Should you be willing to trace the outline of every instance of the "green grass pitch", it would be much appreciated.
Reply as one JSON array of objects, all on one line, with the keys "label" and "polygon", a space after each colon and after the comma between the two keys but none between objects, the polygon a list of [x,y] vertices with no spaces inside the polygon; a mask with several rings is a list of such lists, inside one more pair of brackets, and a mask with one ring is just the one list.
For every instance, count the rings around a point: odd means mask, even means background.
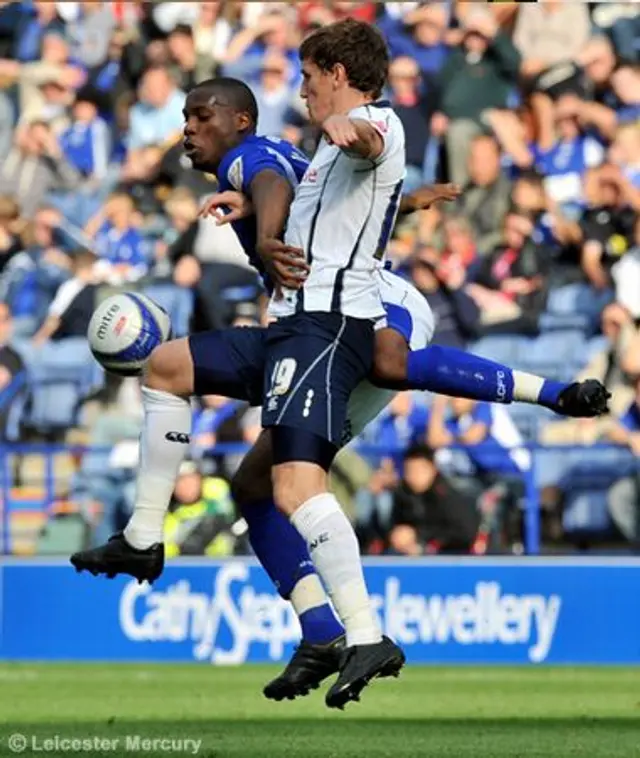
[{"label": "green grass pitch", "polygon": [[[56,755],[157,756],[197,754],[200,758],[337,758],[365,757],[458,758],[595,758],[640,756],[640,669],[608,668],[407,667],[398,680],[374,682],[363,694],[362,703],[349,705],[343,713],[329,711],[324,704],[324,689],[296,702],[271,703],[262,698],[261,687],[278,669],[265,666],[217,668],[206,665],[78,665],[0,664],[0,756],[11,756],[9,737],[18,732],[30,740],[22,755]],[[59,750],[44,751],[45,740],[54,738],[109,739],[108,750],[80,749],[58,741]],[[136,743],[135,739],[203,740],[198,751],[169,750],[169,743]]]}]

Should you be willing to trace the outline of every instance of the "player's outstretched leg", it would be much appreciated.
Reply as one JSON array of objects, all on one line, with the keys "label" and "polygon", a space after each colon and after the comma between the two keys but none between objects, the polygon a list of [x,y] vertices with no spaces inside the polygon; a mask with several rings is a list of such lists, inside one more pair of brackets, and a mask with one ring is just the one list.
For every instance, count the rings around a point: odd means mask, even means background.
[{"label": "player's outstretched leg", "polygon": [[455,348],[434,345],[418,350],[410,351],[400,329],[388,328],[379,331],[376,336],[375,368],[372,380],[377,386],[398,389],[424,390],[457,397],[464,397],[476,400],[501,403],[524,402],[544,406],[563,416],[578,417],[595,417],[608,412],[608,401],[611,396],[602,383],[593,379],[570,383],[555,381],[513,369],[507,366]]},{"label": "player's outstretched leg", "polygon": [[345,630],[335,616],[325,591],[313,565],[306,543],[287,518],[276,509],[273,499],[271,480],[272,453],[270,431],[263,432],[251,451],[245,456],[231,484],[233,498],[247,522],[249,538],[254,551],[281,596],[292,604],[300,623],[302,639],[284,670],[264,687],[263,692],[266,698],[279,701],[305,695],[317,688],[324,679],[338,672],[345,643]]},{"label": "player's outstretched leg", "polygon": [[142,393],[145,416],[140,442],[140,457],[134,513],[123,533],[114,534],[108,542],[98,547],[73,554],[69,560],[78,571],[86,570],[95,575],[105,574],[110,579],[122,573],[151,583],[161,575],[164,565],[163,525],[179,469],[188,449],[191,426],[191,410],[188,398],[193,391],[193,366],[188,340],[184,339],[166,343],[155,350],[147,365]]}]

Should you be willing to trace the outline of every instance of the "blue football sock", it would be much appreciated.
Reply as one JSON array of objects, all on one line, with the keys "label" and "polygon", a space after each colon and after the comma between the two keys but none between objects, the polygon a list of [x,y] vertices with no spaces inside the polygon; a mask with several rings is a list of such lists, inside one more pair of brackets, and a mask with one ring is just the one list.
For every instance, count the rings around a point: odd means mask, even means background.
[{"label": "blue football sock", "polygon": [[513,399],[514,383],[513,371],[506,366],[454,348],[433,345],[426,348],[409,353],[407,361],[407,383],[409,389],[426,390],[441,394],[492,402],[511,403]]},{"label": "blue football sock", "polygon": [[[271,499],[243,506],[242,513],[248,525],[250,542],[257,557],[279,592],[284,599],[289,599],[294,588],[301,579],[316,572],[305,541],[297,530],[283,514],[279,511]],[[344,634],[344,629],[335,616],[328,602],[305,611],[299,615],[303,639],[309,643],[319,644],[331,641]]]},{"label": "blue football sock", "polygon": [[544,406],[555,410],[556,409],[561,392],[569,386],[568,384],[550,380],[544,380],[543,384],[538,397],[538,403]]}]

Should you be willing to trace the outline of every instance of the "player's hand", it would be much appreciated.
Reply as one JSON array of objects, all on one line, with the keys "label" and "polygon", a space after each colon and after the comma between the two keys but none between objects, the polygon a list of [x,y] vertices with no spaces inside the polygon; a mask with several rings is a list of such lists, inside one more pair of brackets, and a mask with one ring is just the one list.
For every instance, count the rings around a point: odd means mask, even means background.
[{"label": "player's hand", "polygon": [[603,415],[609,413],[608,401],[611,397],[605,386],[597,380],[591,379],[580,382],[574,382],[562,391],[553,410],[564,416],[589,418]]},{"label": "player's hand", "polygon": [[341,148],[347,148],[355,144],[358,140],[358,134],[355,126],[350,118],[344,115],[332,115],[323,122],[322,129],[325,138],[329,143]]},{"label": "player's hand", "polygon": [[452,183],[426,185],[418,189],[410,194],[411,203],[415,210],[423,210],[427,209],[437,202],[442,201],[450,202],[455,200],[462,195],[462,189],[459,185]]},{"label": "player's hand", "polygon": [[217,193],[205,201],[199,212],[199,217],[204,218],[212,216],[216,219],[216,225],[221,226],[248,217],[253,214],[254,210],[253,206],[250,200],[242,193],[234,191],[226,191]]},{"label": "player's hand", "polygon": [[256,249],[264,265],[276,288],[276,300],[280,297],[282,288],[297,290],[301,288],[308,275],[310,269],[305,259],[303,250],[286,244],[279,239],[266,239],[261,241],[256,245]]}]

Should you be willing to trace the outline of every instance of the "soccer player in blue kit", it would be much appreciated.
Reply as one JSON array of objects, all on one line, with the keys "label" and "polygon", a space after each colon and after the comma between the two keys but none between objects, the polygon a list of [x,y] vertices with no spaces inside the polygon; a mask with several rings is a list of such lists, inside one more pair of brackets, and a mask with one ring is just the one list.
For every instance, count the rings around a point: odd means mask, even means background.
[{"label": "soccer player in blue kit", "polygon": [[[395,217],[403,171],[403,141],[388,105],[375,102],[379,80],[361,89],[352,85],[350,62],[335,62],[340,50],[380,44],[371,27],[348,21],[341,34],[330,31],[302,49],[310,111],[341,99],[343,106],[315,119],[323,124],[325,140],[311,166],[288,145],[253,136],[257,117],[254,101],[240,82],[219,79],[195,89],[188,99],[185,146],[196,168],[216,169],[224,183],[249,195],[257,216],[234,225],[256,265],[283,287],[271,304],[280,321],[266,330],[229,330],[165,344],[151,359],[143,390],[146,414],[136,511],[125,531],[100,548],[74,556],[74,566],[112,575],[126,573],[152,580],[162,569],[161,544],[164,515],[182,453],[169,431],[190,433],[189,395],[218,393],[264,403],[267,444],[274,456],[273,481],[277,503],[290,519],[283,518],[271,505],[267,519],[257,516],[251,542],[284,596],[291,595],[305,578],[321,575],[347,631],[347,648],[341,656],[335,640],[343,629],[316,604],[300,614],[304,638],[323,661],[313,675],[274,696],[288,697],[302,694],[332,672],[341,671],[327,698],[327,705],[340,707],[357,696],[372,677],[395,673],[404,661],[400,649],[381,635],[368,601],[354,534],[326,487],[325,474],[340,443],[350,394],[367,374],[374,354],[373,321],[386,317],[380,307],[372,251],[383,250]],[[401,335],[404,354],[398,384],[504,401],[519,399],[540,402],[567,414],[596,415],[606,407],[606,395],[596,386],[552,384],[470,356],[443,372],[419,366],[408,353],[406,316],[387,308],[388,322],[399,316],[396,328],[379,330]],[[309,187],[301,186],[290,211],[285,242],[280,242],[295,184],[306,178]],[[309,276],[295,276],[298,249],[305,249]],[[314,639],[313,627],[325,627],[327,646]],[[353,214],[344,222],[346,200],[355,199]],[[376,365],[384,363],[385,351],[376,350]],[[433,352],[430,363],[436,366],[443,353]],[[453,372],[455,379],[447,387],[443,377]],[[271,542],[270,556],[263,552]]]}]

